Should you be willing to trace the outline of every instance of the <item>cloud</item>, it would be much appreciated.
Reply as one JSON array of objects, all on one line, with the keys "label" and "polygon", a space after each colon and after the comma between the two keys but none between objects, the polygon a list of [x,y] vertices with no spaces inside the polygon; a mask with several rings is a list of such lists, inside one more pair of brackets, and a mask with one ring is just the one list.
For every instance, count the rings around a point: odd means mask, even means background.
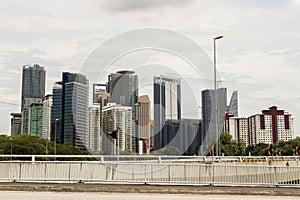
[{"label": "cloud", "polygon": [[113,11],[118,11],[127,12],[139,10],[140,12],[141,10],[158,9],[164,7],[176,7],[185,6],[195,1],[193,0],[184,0],[186,1],[178,0],[163,0],[165,1],[157,0],[129,0],[123,1],[115,0],[111,0],[106,3],[107,8]]}]

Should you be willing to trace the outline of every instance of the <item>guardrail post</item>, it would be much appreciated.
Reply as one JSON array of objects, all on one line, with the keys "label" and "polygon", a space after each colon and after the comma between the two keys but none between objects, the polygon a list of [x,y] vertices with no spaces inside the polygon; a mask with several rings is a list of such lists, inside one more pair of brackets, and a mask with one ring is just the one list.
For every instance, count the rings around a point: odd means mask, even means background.
[{"label": "guardrail post", "polygon": [[32,155],[32,162],[35,162],[35,157],[36,156]]}]

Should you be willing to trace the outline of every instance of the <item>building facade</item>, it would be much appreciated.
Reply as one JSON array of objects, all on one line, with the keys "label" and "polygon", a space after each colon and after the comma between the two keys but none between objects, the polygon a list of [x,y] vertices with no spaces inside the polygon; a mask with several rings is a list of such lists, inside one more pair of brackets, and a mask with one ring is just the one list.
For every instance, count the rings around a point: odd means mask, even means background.
[{"label": "building facade", "polygon": [[176,147],[181,150],[182,154],[185,155],[196,155],[199,153],[199,149],[201,138],[201,121],[198,119],[183,119],[179,120],[166,120],[165,126],[164,127],[164,131],[166,134],[166,141],[167,139],[168,146],[172,146]]},{"label": "building facade", "polygon": [[101,118],[100,111],[100,107],[95,105],[91,107],[89,107],[89,146],[88,148],[90,152],[94,154],[98,154],[101,153],[102,149],[102,132],[100,132],[100,116]]},{"label": "building facade", "polygon": [[[202,124],[203,122],[202,131],[201,146],[200,150],[202,155],[206,155],[207,153],[208,146],[213,143],[213,144],[216,143],[217,137],[219,137],[219,135],[223,130],[223,126],[225,114],[227,110],[227,89],[225,88],[218,88],[217,91],[210,89],[202,91],[201,95],[202,105]],[[218,120],[218,132],[217,134],[216,124],[216,120]],[[216,109],[215,103],[217,97],[217,112]],[[218,117],[216,117],[216,112],[217,114]]]},{"label": "building facade", "polygon": [[137,152],[137,147],[138,143],[136,126],[137,117],[136,119],[136,108],[138,101],[138,77],[135,73],[134,71],[124,70],[120,71],[115,72],[117,73],[111,73],[108,77],[108,91],[110,94],[110,102],[112,102],[118,104],[122,106],[130,106],[132,109],[132,147],[134,152]]},{"label": "building facade", "polygon": [[43,125],[42,127],[43,121],[43,104],[41,103],[32,103],[29,108],[24,108],[22,117],[23,115],[22,128],[22,133],[24,134],[28,134],[33,136],[42,137],[42,133]]},{"label": "building facade", "polygon": [[238,117],[238,93],[237,91],[233,91],[230,101],[227,111],[228,112],[232,114],[236,117]]},{"label": "building facade", "polygon": [[261,114],[256,114],[251,116],[247,118],[242,118],[230,117],[226,120],[229,125],[224,131],[228,132],[234,136],[232,137],[244,142],[247,145],[255,145],[259,143],[274,144],[281,140],[286,141],[293,139],[294,135],[294,128],[292,115],[288,113],[283,110],[278,110],[276,106],[272,106],[267,110],[263,110]]},{"label": "building facade", "polygon": [[[132,107],[128,106],[124,106],[117,104],[113,103],[109,103],[106,107],[103,108],[102,117],[103,124],[102,147],[103,153],[108,154],[116,154],[117,150],[117,146],[119,146],[120,152],[125,151],[129,152],[133,152],[132,141],[132,131],[133,133],[132,124]],[[114,131],[119,131],[119,144],[117,144],[118,139],[111,136]]]},{"label": "building facade", "polygon": [[51,119],[52,101],[52,95],[46,95],[43,99],[43,110],[42,127],[42,137],[45,139],[50,140],[51,132]]},{"label": "building facade", "polygon": [[21,135],[19,134],[21,134],[22,126],[22,114],[20,113],[11,113],[12,118],[11,119],[11,136]]},{"label": "building facade", "polygon": [[38,64],[31,65],[33,66],[27,65],[23,66],[22,77],[22,89],[21,104],[21,108],[22,116],[24,116],[22,119],[22,133],[26,134],[30,132],[29,128],[30,124],[29,117],[29,110],[31,105],[37,103],[42,103],[42,100],[45,95],[45,84],[46,72],[43,66],[38,65]]},{"label": "building facade", "polygon": [[[56,138],[57,142],[64,144],[72,145],[77,148],[85,149],[89,146],[88,115],[88,107],[89,83],[87,79],[84,75],[76,73],[63,72],[62,77],[62,82],[57,82],[53,90],[53,99],[52,120],[51,124],[54,125],[54,131],[52,127],[51,138]],[[58,125],[55,125],[56,121],[59,121]],[[56,137],[52,137],[57,132]]]},{"label": "building facade", "polygon": [[138,96],[138,103],[137,116],[138,114],[137,121],[137,132],[138,136],[137,137],[139,141],[141,140],[144,142],[139,142],[139,144],[146,145],[142,148],[140,148],[144,151],[141,153],[149,153],[151,144],[150,137],[150,100],[148,95]]},{"label": "building facade", "polygon": [[158,149],[162,148],[168,144],[167,135],[163,128],[167,120],[181,120],[181,80],[177,78],[169,77],[160,75],[159,77],[154,77],[154,135],[154,149]]}]

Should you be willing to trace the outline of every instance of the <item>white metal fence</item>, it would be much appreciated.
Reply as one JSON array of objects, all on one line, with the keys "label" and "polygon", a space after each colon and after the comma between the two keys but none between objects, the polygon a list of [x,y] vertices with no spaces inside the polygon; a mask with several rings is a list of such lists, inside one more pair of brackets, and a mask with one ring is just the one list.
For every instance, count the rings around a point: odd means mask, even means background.
[{"label": "white metal fence", "polygon": [[114,162],[103,162],[95,161],[91,162],[67,161],[4,161],[0,163],[0,181],[42,181],[48,182],[52,181],[65,182],[121,182],[144,183],[164,183],[187,184],[218,184],[243,185],[247,184],[258,185],[300,185],[300,167],[296,166],[274,165],[256,165],[229,163],[215,163],[211,164],[191,163],[142,163],[134,162],[130,163]]}]

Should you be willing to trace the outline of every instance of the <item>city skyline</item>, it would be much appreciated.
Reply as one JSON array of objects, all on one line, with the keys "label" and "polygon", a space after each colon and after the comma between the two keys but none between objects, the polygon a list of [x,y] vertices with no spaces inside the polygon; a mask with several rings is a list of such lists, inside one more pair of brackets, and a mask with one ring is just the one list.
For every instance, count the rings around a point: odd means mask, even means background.
[{"label": "city skyline", "polygon": [[[17,105],[1,104],[0,108],[3,115],[0,119],[0,133],[10,133],[10,120],[7,116],[11,113],[19,111],[21,81],[17,82],[21,77],[21,66],[28,63],[39,63],[44,65],[47,69],[46,95],[50,93],[52,85],[62,71],[80,71],[80,67],[91,50],[112,36],[128,30],[146,27],[154,27],[170,29],[186,35],[199,43],[212,59],[212,39],[217,35],[224,35],[224,39],[218,42],[218,70],[223,78],[224,84],[229,90],[238,90],[240,102],[240,116],[248,116],[274,104],[294,114],[295,121],[295,136],[299,135],[300,104],[297,86],[299,56],[299,14],[298,10],[300,6],[299,2],[291,0],[283,1],[256,1],[246,2],[238,1],[226,3],[221,1],[190,1],[183,2],[174,1],[154,5],[146,2],[138,3],[134,1],[118,4],[115,0],[109,4],[105,1],[92,2],[78,1],[66,10],[61,8],[70,4],[51,2],[53,3],[31,1],[19,2],[17,7],[13,6],[13,2],[1,2],[0,6],[4,12],[1,19],[7,23],[2,23],[1,52],[2,59],[0,72],[7,75],[1,78],[1,87],[0,94],[2,102],[8,102]],[[150,55],[146,62],[158,63],[180,69],[181,62],[162,54],[152,54],[148,52]],[[153,13],[164,11],[171,17],[162,20],[160,16]],[[128,61],[124,60],[116,65],[125,68],[130,68]],[[186,108],[186,113],[191,113],[193,109]],[[182,69],[184,77],[190,77]],[[132,19],[131,23],[125,23],[128,18]],[[111,15],[115,16],[112,21]]]}]

